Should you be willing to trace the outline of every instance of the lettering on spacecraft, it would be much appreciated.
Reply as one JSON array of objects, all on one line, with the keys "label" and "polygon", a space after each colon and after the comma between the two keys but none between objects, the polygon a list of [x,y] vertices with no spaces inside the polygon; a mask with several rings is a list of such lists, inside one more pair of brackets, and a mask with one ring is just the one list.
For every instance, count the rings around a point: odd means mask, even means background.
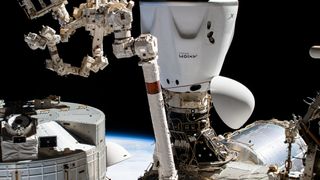
[{"label": "lettering on spacecraft", "polygon": [[185,60],[191,59],[189,60],[194,59],[198,56],[198,55],[194,53],[182,52],[181,51],[178,55],[179,58],[182,59],[187,59]]}]

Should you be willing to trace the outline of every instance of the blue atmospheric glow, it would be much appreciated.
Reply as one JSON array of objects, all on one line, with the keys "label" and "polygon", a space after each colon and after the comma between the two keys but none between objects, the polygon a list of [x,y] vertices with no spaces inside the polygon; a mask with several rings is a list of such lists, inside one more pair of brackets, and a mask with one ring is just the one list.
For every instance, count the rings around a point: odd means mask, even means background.
[{"label": "blue atmospheric glow", "polygon": [[154,138],[151,136],[140,134],[124,132],[107,131],[106,136],[106,142],[112,142],[117,144],[121,146],[127,150],[130,154],[130,158],[122,162],[109,167],[108,166],[107,176],[113,180],[137,180],[140,176],[144,174],[145,170],[151,165],[149,164],[153,162],[153,155],[155,144]]},{"label": "blue atmospheric glow", "polygon": [[154,137],[145,135],[137,134],[130,133],[130,134],[119,132],[108,132],[105,134],[107,139],[115,139],[113,138],[121,139],[134,140],[138,140],[142,141],[140,140],[151,142],[149,141],[154,141]]}]

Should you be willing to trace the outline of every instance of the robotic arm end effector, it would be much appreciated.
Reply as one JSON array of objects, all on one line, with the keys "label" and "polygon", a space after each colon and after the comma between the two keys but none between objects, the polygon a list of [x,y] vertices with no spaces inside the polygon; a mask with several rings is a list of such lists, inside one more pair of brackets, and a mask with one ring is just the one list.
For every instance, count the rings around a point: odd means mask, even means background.
[{"label": "robotic arm end effector", "polygon": [[39,35],[35,33],[31,33],[31,32],[24,36],[24,40],[32,50],[35,50],[39,48],[43,50],[45,49],[48,44],[55,44],[59,43],[61,39],[59,35],[56,35],[56,34],[55,30],[54,30],[48,26],[43,26],[42,30],[40,31]]},{"label": "robotic arm end effector", "polygon": [[32,50],[35,50],[39,48],[43,50],[45,49],[47,44],[47,40],[44,38],[35,33],[29,33],[29,34],[24,36],[24,40],[27,44]]},{"label": "robotic arm end effector", "polygon": [[148,61],[153,60],[157,57],[158,53],[157,39],[153,36],[150,34],[142,34],[134,40],[132,37],[122,40],[117,40],[113,45],[113,51],[115,55],[118,59],[132,57],[133,55],[137,55],[141,60],[142,61]]},{"label": "robotic arm end effector", "polygon": [[157,57],[158,53],[157,38],[153,36],[150,34],[142,34],[136,39],[135,40],[134,46],[135,54],[143,61],[148,61],[153,60]]}]

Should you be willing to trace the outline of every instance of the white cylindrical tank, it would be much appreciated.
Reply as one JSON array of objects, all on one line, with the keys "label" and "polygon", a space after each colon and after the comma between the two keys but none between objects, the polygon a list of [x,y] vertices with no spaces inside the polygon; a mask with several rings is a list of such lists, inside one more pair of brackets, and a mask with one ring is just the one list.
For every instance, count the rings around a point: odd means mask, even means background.
[{"label": "white cylindrical tank", "polygon": [[[277,165],[280,169],[284,169],[288,154],[288,144],[284,142],[286,141],[284,124],[282,121],[272,120],[267,121],[257,121],[240,130],[233,133],[229,142],[227,143],[230,149],[234,150],[239,152],[238,160],[243,161],[250,161],[262,165]],[[307,145],[306,144],[300,135],[297,135],[293,144],[292,143],[291,156],[292,166],[291,171],[300,171],[304,168],[302,161],[303,156],[307,149]]]}]

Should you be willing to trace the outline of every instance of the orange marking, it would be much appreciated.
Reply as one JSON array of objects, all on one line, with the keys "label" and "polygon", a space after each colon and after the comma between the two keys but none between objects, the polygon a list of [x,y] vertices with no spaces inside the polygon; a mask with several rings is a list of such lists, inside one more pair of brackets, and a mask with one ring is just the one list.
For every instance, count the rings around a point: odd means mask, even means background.
[{"label": "orange marking", "polygon": [[160,82],[158,81],[151,83],[145,83],[146,85],[147,93],[150,94],[156,94],[160,92]]}]

